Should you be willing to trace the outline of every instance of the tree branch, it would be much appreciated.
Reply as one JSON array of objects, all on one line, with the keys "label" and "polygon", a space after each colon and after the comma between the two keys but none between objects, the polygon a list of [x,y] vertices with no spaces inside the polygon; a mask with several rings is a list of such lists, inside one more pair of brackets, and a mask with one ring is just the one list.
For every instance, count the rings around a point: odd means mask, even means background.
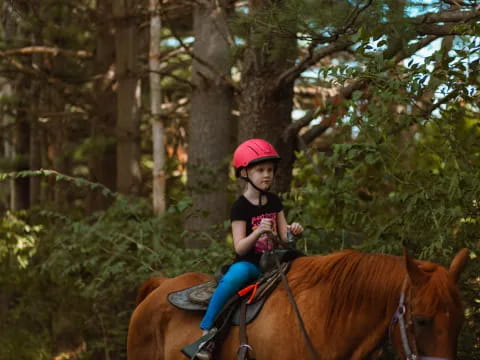
[{"label": "tree branch", "polygon": [[458,10],[447,10],[435,13],[430,13],[422,15],[417,17],[411,18],[411,23],[419,25],[424,24],[430,24],[442,22],[443,23],[457,23],[468,22],[472,20],[476,19],[480,17],[480,6],[476,6],[475,8],[470,11]]},{"label": "tree branch", "polygon": [[308,145],[309,144],[315,140],[316,138],[320,136],[330,128],[331,127],[327,125],[322,123],[316,125],[310,129],[304,134],[302,136],[298,136],[302,139],[302,142]]},{"label": "tree branch", "polygon": [[[348,33],[354,26],[361,13],[371,5],[372,0],[368,0],[365,5],[361,6],[357,4],[350,14],[347,17],[345,21],[345,25],[341,28],[333,35],[329,37],[323,37],[318,39],[312,40],[308,48],[308,55],[297,64],[280,75],[277,81],[277,87],[281,87],[285,84],[292,82],[304,71],[316,63],[323,58],[337,52],[348,49],[347,48],[354,43],[346,37],[341,37]],[[330,42],[330,44],[315,51],[314,50],[319,44]]]},{"label": "tree branch", "polygon": [[296,136],[303,127],[308,125],[311,121],[317,117],[319,113],[319,109],[318,108],[316,109],[312,109],[307,112],[302,118],[294,122],[289,126],[288,126],[282,134],[282,139],[286,142],[292,137]]},{"label": "tree branch", "polygon": [[[237,87],[233,80],[229,78],[226,74],[223,74],[218,71],[210,63],[194,54],[189,45],[184,43],[184,42],[175,32],[173,27],[170,27],[172,34],[175,38],[180,44],[181,46],[190,57],[195,60],[208,69],[211,73],[215,74],[218,78],[226,84],[234,89],[238,88]],[[209,78],[204,74],[199,74],[207,80]]]},{"label": "tree branch", "polygon": [[0,51],[0,57],[5,57],[9,56],[18,55],[18,54],[22,55],[39,54],[37,53],[45,54],[49,54],[55,56],[60,55],[72,57],[85,58],[90,58],[93,56],[91,52],[83,50],[77,50],[79,51],[41,46],[31,46],[22,48],[4,51]]},{"label": "tree branch", "polygon": [[467,7],[475,7],[476,5],[476,3],[475,2],[471,2],[469,3],[464,1],[458,0],[443,0],[441,1],[447,4],[448,4],[457,8],[460,6]]},{"label": "tree branch", "polygon": [[46,82],[54,88],[72,103],[77,105],[81,108],[83,108],[85,104],[80,104],[79,100],[82,96],[87,103],[93,103],[94,101],[93,97],[87,92],[82,92],[77,84],[71,84],[64,81],[58,78],[52,76],[44,72],[37,68],[33,67],[26,66],[12,57],[7,57],[6,60],[10,65],[18,71],[22,73],[30,75]]},{"label": "tree branch", "polygon": [[[345,20],[345,25],[341,28],[332,36],[318,39],[311,42],[308,48],[308,55],[296,65],[281,74],[277,81],[277,86],[280,87],[293,81],[303,72],[323,58],[337,52],[348,49],[347,48],[354,43],[346,37],[342,37],[350,31],[354,26],[360,14],[372,4],[372,0],[367,0],[366,4],[361,7],[358,3]],[[314,50],[318,45],[326,42],[331,42],[330,44],[315,51]]]},{"label": "tree branch", "polygon": [[464,35],[465,33],[464,29],[456,30],[459,24],[454,23],[452,24],[444,25],[442,26],[434,24],[424,24],[417,26],[417,33],[421,35],[434,35],[440,37],[452,35]]},{"label": "tree branch", "polygon": [[277,87],[281,87],[285,84],[289,83],[293,81],[303,72],[311,66],[317,63],[321,59],[334,53],[344,50],[354,43],[351,40],[342,38],[326,46],[321,48],[314,52],[310,51],[308,55],[297,64],[280,75],[277,81]]},{"label": "tree branch", "polygon": [[396,54],[392,57],[394,60],[391,65],[395,65],[416,53],[416,52],[425,47],[437,39],[438,39],[438,36],[430,35],[432,36],[428,36],[413,44],[406,49],[402,49]]},{"label": "tree branch", "polygon": [[[363,89],[370,81],[366,79],[355,79],[346,86],[339,88],[336,94],[329,97],[327,101],[327,105],[323,108],[324,117],[320,124],[313,127],[302,136],[303,141],[307,144],[310,143],[336,123],[336,122],[345,112],[341,105],[345,99],[351,99],[352,95],[355,91]],[[398,53],[392,56],[393,61],[387,62],[384,71],[398,64],[398,63],[411,56],[419,50],[438,38],[435,36],[429,36],[405,49],[401,49]],[[284,136],[291,136],[295,130],[297,134],[301,127],[309,125],[307,123],[301,126],[300,123],[294,122],[284,131]],[[304,124],[306,120],[304,116],[304,122]],[[319,112],[317,112],[317,117]]]}]

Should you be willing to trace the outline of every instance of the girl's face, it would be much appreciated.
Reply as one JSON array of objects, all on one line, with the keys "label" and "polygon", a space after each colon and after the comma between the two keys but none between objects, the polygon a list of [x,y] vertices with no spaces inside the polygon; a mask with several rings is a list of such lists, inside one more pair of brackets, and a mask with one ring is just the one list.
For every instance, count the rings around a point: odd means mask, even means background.
[{"label": "girl's face", "polygon": [[266,161],[252,166],[247,169],[249,179],[254,183],[254,185],[263,190],[268,190],[272,184],[273,180],[275,167],[274,168],[274,163],[270,161]]}]

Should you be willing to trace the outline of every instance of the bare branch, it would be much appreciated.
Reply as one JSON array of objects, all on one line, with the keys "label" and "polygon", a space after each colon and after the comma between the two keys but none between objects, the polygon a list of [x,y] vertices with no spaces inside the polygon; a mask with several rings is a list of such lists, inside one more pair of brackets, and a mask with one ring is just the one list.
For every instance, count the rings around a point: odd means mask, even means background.
[{"label": "bare branch", "polygon": [[359,4],[357,4],[352,12],[347,18],[347,20],[341,31],[339,31],[340,34],[345,33],[351,28],[353,27],[356,21],[362,12],[366,10],[372,3],[373,0],[368,0],[366,4],[362,6],[359,6]]},{"label": "bare branch", "polygon": [[190,81],[188,80],[173,74],[172,72],[164,70],[160,71],[156,71],[148,70],[149,73],[156,73],[164,77],[170,77],[175,80],[177,81],[185,84],[192,88],[194,87],[194,84]]},{"label": "bare branch", "polygon": [[[357,4],[350,14],[346,17],[345,25],[334,34],[328,37],[323,37],[312,40],[308,48],[308,55],[293,67],[281,74],[277,81],[277,86],[280,87],[295,80],[300,74],[311,66],[315,64],[323,58],[337,52],[348,49],[347,48],[354,43],[345,37],[343,39],[342,36],[349,33],[354,27],[357,20],[361,13],[371,5],[372,0],[368,0],[365,5],[361,6]],[[315,51],[314,50],[318,45],[323,44],[329,42],[331,43]]]},{"label": "bare branch", "polygon": [[281,74],[277,81],[277,87],[280,87],[295,80],[300,74],[311,66],[315,64],[320,60],[325,57],[337,52],[344,50],[354,43],[351,40],[342,38],[326,46],[319,49],[315,52],[311,52],[302,60],[293,67]]},{"label": "bare branch", "polygon": [[310,144],[312,142],[318,137],[320,136],[327,131],[330,127],[330,126],[321,123],[317,125],[316,125],[310,129],[304,134],[302,136],[298,136],[302,139],[302,142],[306,144]]},{"label": "bare branch", "polygon": [[438,39],[438,36],[437,36],[431,35],[433,36],[428,36],[413,44],[407,48],[406,49],[402,49],[396,54],[392,57],[395,59],[392,63],[392,66],[397,64],[402,61],[411,56],[421,49],[425,47],[437,39]]},{"label": "bare branch", "polygon": [[163,62],[178,55],[180,55],[185,53],[185,49],[183,48],[177,48],[179,49],[174,49],[165,53],[160,53],[159,56],[158,60],[159,60]]},{"label": "bare branch", "polygon": [[417,33],[421,35],[433,35],[441,37],[445,36],[454,35],[464,35],[465,31],[461,29],[456,31],[456,27],[458,27],[458,24],[454,23],[442,26],[434,24],[422,24],[417,27]]},{"label": "bare branch", "polygon": [[319,110],[320,109],[312,109],[307,112],[302,118],[294,122],[289,126],[286,128],[282,135],[284,141],[287,143],[288,139],[292,138],[298,134],[302,127],[309,125],[308,124],[314,119],[318,116]]},{"label": "bare branch", "polygon": [[3,57],[18,55],[43,54],[49,54],[55,56],[60,55],[72,57],[85,58],[90,58],[93,56],[91,52],[83,50],[77,50],[79,51],[41,46],[31,46],[22,48],[4,51],[0,51],[0,56]]},{"label": "bare branch", "polygon": [[18,71],[22,73],[30,75],[44,81],[56,89],[66,98],[68,98],[71,103],[76,104],[80,107],[84,106],[79,104],[79,98],[83,97],[87,103],[93,103],[94,100],[88,92],[82,92],[78,85],[79,84],[71,84],[67,83],[56,77],[50,75],[44,72],[39,69],[34,67],[30,67],[23,64],[12,57],[6,57],[6,61],[14,68]]},{"label": "bare branch", "polygon": [[[468,11],[464,9],[458,9],[459,3],[455,0],[451,2],[456,6],[456,10],[447,10],[440,12],[427,14],[411,19],[411,22],[416,25],[417,33],[421,35],[434,35],[438,36],[459,35],[464,33],[455,29],[456,26],[474,21],[480,19],[480,5]],[[441,25],[437,23],[442,23]]]},{"label": "bare branch", "polygon": [[457,8],[461,6],[466,7],[475,7],[477,3],[473,2],[469,2],[458,0],[442,0],[442,2],[453,6]]},{"label": "bare branch", "polygon": [[414,24],[429,24],[442,22],[443,23],[449,23],[453,22],[457,23],[468,22],[472,20],[478,19],[480,16],[480,6],[478,6],[473,9],[469,11],[459,10],[448,10],[435,13],[430,13],[415,17],[410,20]]}]

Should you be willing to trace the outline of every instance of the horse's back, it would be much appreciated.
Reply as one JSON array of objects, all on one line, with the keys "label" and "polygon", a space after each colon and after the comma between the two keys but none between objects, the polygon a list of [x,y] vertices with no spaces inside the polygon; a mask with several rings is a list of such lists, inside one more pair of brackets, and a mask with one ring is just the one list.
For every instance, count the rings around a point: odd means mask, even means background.
[{"label": "horse's back", "polygon": [[[179,290],[210,280],[210,276],[198,273],[187,273],[173,278],[157,277],[146,281],[140,288],[136,301],[140,300],[131,317],[129,327],[127,343],[128,360],[145,360],[150,359],[161,360],[170,358],[163,347],[164,343],[168,341],[170,350],[172,342],[178,342],[178,347],[174,346],[177,358],[181,347],[185,345],[185,336],[194,339],[199,335],[200,331],[198,327],[199,321],[194,322],[193,318],[199,318],[198,314],[183,311],[176,308],[168,302],[167,295],[171,292]],[[170,319],[175,319],[171,324]],[[198,326],[192,326],[195,322]]]}]

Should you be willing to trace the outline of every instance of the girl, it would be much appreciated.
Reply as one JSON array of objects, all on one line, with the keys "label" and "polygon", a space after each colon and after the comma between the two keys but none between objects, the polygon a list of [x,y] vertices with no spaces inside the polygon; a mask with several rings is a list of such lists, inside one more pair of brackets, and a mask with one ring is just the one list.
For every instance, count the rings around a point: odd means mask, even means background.
[{"label": "girl", "polygon": [[[289,228],[294,235],[300,235],[303,231],[302,225],[295,223],[288,225],[283,211],[283,205],[279,197],[269,191],[272,184],[280,157],[272,145],[263,139],[251,139],[240,144],[234,152],[233,161],[237,177],[244,179],[247,183],[244,192],[234,203],[231,210],[231,217],[233,241],[236,257],[234,262],[220,281],[211,299],[206,313],[200,325],[204,336],[212,329],[215,318],[230,297],[244,286],[258,278],[261,274],[259,263],[262,253],[274,248],[274,239],[279,239],[282,244],[287,244],[287,229]],[[196,357],[201,360],[211,360],[214,345],[212,341],[201,345]]]}]

